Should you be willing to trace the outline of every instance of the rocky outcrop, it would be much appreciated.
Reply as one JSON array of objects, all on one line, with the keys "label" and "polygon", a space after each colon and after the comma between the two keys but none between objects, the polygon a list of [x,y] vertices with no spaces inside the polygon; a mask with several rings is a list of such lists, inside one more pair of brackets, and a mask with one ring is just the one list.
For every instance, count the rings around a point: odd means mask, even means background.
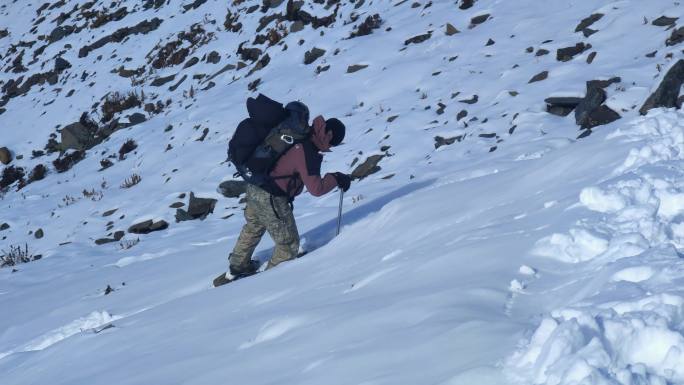
[{"label": "rocky outcrop", "polygon": [[78,58],[88,57],[89,53],[110,43],[117,43],[132,35],[141,34],[146,34],[157,29],[162,23],[164,21],[158,18],[153,18],[155,19],[143,21],[132,27],[127,27],[119,29],[110,35],[104,37],[89,45],[82,47],[79,51]]},{"label": "rocky outcrop", "polygon": [[188,207],[187,211],[182,209],[177,209],[175,218],[177,222],[199,219],[203,220],[211,213],[213,213],[217,200],[212,198],[198,198],[191,192],[190,194]]},{"label": "rocky outcrop", "polygon": [[365,161],[354,169],[351,175],[352,179],[356,180],[356,179],[360,180],[381,170],[381,166],[378,166],[379,162],[386,156],[384,155],[373,155],[368,157]]},{"label": "rocky outcrop", "polygon": [[246,192],[247,183],[243,181],[233,180],[228,180],[230,181],[225,181],[221,183],[218,187],[219,192],[224,196],[228,198],[237,198]]},{"label": "rocky outcrop", "polygon": [[128,230],[129,233],[138,234],[147,234],[151,232],[163,230],[168,228],[168,223],[163,220],[158,221],[149,220],[132,225]]},{"label": "rocky outcrop", "polygon": [[684,59],[680,59],[677,63],[670,68],[654,93],[650,95],[639,111],[643,116],[652,108],[664,107],[667,108],[677,107],[679,95],[681,88],[684,83]]},{"label": "rocky outcrop", "polygon": [[6,165],[8,164],[13,160],[12,157],[11,151],[6,147],[2,147],[1,149],[0,147],[0,163]]}]

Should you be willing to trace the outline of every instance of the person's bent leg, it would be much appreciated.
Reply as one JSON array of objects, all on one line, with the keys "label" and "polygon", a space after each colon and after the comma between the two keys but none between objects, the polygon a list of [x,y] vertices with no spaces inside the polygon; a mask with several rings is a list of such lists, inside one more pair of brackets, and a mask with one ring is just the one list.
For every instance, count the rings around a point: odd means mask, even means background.
[{"label": "person's bent leg", "polygon": [[270,215],[268,215],[268,221],[265,221],[266,228],[275,243],[275,249],[267,267],[269,269],[281,263],[294,258],[298,255],[300,240],[291,206],[286,198],[282,197],[274,197]]},{"label": "person's bent leg", "polygon": [[257,209],[251,200],[248,192],[248,199],[246,208],[244,212],[246,223],[243,227],[232,252],[229,257],[229,263],[231,272],[236,272],[238,273],[243,271],[247,272],[253,269],[253,264],[251,258],[254,251],[266,230],[266,227],[262,225],[256,211]]}]

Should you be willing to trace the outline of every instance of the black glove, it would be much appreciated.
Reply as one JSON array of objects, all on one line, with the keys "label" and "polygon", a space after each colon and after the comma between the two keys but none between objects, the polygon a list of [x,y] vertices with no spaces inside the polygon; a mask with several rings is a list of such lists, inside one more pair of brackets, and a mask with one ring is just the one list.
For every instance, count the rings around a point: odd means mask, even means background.
[{"label": "black glove", "polygon": [[332,173],[336,179],[338,187],[343,191],[345,192],[350,188],[351,180],[351,176],[340,172],[339,172]]}]

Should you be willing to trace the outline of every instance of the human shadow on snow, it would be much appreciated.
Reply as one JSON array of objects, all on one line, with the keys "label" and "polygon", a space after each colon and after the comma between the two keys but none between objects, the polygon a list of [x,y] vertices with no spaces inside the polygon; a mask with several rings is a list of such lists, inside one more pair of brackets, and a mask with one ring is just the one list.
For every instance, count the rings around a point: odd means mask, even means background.
[{"label": "human shadow on snow", "polygon": [[[413,192],[424,188],[434,183],[437,179],[431,179],[425,181],[410,183],[349,211],[343,211],[342,226],[349,226],[378,211],[387,204],[397,199],[405,196]],[[301,238],[306,239],[306,253],[311,252],[323,246],[333,239],[336,235],[337,221],[336,217],[300,235]],[[259,252],[257,257],[262,263],[269,259],[273,252],[273,248]]]}]

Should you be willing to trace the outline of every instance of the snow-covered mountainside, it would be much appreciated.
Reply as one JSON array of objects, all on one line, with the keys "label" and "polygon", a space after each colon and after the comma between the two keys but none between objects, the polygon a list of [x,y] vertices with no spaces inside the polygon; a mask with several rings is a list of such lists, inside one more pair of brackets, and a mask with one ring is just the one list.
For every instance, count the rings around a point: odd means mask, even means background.
[{"label": "snow-covered mountainside", "polygon": [[[435,0],[171,0],[57,1],[7,0],[0,4],[0,257],[0,384],[449,384],[683,384],[684,378],[684,119],[680,94],[684,77],[684,5],[674,0],[571,1]],[[315,198],[305,194],[295,200],[295,214],[306,256],[220,288],[211,288],[211,279],[227,268],[227,257],[243,223],[243,189],[226,157],[227,144],[238,122],[246,117],[245,99],[261,93],[282,102],[302,100],[315,115],[340,118],[348,127],[344,143],[325,156],[323,171],[353,173],[355,179],[344,199],[343,229],[335,238],[338,193]],[[266,236],[254,257],[265,263],[273,243]]]}]

